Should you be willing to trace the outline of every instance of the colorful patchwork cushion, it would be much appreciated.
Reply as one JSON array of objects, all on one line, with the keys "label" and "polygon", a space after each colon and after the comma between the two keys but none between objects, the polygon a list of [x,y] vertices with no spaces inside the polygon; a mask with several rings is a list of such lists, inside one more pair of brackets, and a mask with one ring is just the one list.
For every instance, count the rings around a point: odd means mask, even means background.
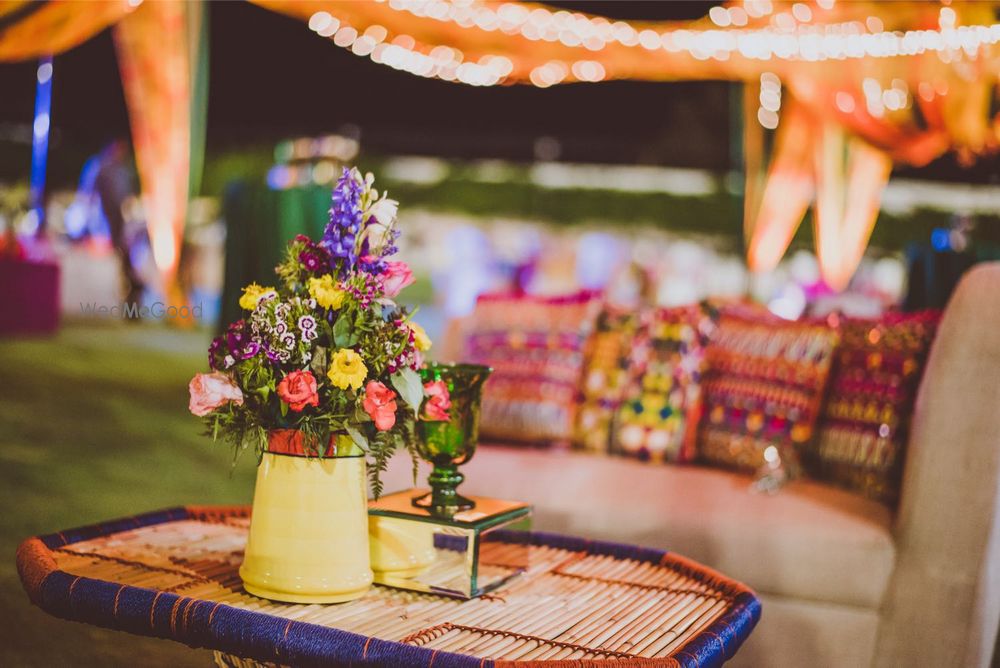
[{"label": "colorful patchwork cushion", "polygon": [[480,426],[481,437],[532,442],[568,441],[573,434],[579,386],[584,362],[584,343],[592,330],[599,306],[595,293],[584,292],[565,297],[549,298],[500,295],[480,296],[471,319],[464,358],[471,362],[489,365],[495,370],[485,386]]},{"label": "colorful patchwork cushion", "polygon": [[724,310],[718,328],[706,350],[706,368],[703,380],[704,415],[698,437],[698,455],[710,464],[755,471],[765,463],[765,451],[772,462],[777,454],[787,465],[796,462],[799,451],[812,438],[837,339],[837,332],[823,323],[794,323],[771,317],[754,317],[743,311]]},{"label": "colorful patchwork cushion", "polygon": [[807,468],[813,476],[859,492],[893,507],[898,499],[900,478],[913,406],[929,348],[934,336],[940,314],[936,310],[911,314],[890,314],[876,321],[846,320],[841,327],[842,338],[835,357],[826,403],[821,417],[817,441],[804,458]]},{"label": "colorful patchwork cushion", "polygon": [[689,462],[695,458],[695,439],[701,405],[701,377],[705,346],[714,324],[699,306],[669,309],[659,309],[647,315],[641,331],[629,356],[630,375],[634,380],[621,407],[617,413],[612,445],[613,452],[655,462]]},{"label": "colorful patchwork cushion", "polygon": [[629,385],[630,371],[628,359],[639,323],[639,316],[635,313],[606,306],[597,318],[595,330],[586,343],[584,368],[582,379],[580,404],[577,413],[574,437],[574,446],[588,451],[606,453],[609,447],[612,421]]}]

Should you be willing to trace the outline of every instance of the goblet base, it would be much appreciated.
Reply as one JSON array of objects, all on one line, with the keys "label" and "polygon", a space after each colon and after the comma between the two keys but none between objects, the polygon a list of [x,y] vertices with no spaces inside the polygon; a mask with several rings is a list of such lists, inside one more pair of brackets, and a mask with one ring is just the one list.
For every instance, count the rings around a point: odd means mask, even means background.
[{"label": "goblet base", "polygon": [[474,501],[456,493],[451,494],[445,502],[438,501],[436,504],[433,491],[420,496],[414,497],[411,502],[413,506],[419,508],[427,510],[433,515],[441,517],[450,517],[459,512],[465,511],[473,509],[476,505]]}]

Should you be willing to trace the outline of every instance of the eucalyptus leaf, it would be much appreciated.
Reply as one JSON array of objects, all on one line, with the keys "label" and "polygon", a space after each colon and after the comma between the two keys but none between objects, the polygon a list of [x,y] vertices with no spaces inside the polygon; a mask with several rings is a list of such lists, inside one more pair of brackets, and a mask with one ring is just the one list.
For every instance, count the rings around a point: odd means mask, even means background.
[{"label": "eucalyptus leaf", "polygon": [[364,434],[356,428],[349,425],[345,425],[346,430],[356,445],[364,450],[368,450],[369,445],[368,440]]},{"label": "eucalyptus leaf", "polygon": [[423,390],[423,385],[419,374],[411,369],[405,368],[391,376],[392,384],[405,402],[410,406],[415,413],[419,413],[420,408],[424,397]]},{"label": "eucalyptus leaf", "polygon": [[327,360],[327,349],[321,346],[317,346],[314,351],[312,359],[310,363],[310,367],[314,374],[314,375],[322,377],[325,373],[328,365]]},{"label": "eucalyptus leaf", "polygon": [[351,345],[351,340],[353,333],[353,324],[350,318],[342,314],[335,322],[333,330],[334,341],[335,345],[342,349]]}]

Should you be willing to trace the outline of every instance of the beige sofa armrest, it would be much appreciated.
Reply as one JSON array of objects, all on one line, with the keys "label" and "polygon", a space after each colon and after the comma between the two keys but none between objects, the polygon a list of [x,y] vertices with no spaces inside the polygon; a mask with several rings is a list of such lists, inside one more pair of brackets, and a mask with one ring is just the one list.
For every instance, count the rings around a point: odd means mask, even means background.
[{"label": "beige sofa armrest", "polygon": [[906,461],[901,502],[896,529],[897,563],[881,616],[875,660],[876,666],[989,666],[1000,621],[1000,394],[1000,262],[977,266],[964,277],[946,309],[919,392]]}]

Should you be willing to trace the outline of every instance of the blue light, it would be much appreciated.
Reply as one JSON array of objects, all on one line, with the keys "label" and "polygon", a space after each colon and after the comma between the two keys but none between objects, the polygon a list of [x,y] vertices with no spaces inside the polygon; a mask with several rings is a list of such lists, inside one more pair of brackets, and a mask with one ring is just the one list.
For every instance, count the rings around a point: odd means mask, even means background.
[{"label": "blue light", "polygon": [[267,176],[267,185],[273,190],[283,190],[288,188],[290,184],[291,174],[289,168],[284,165],[276,165],[269,170]]},{"label": "blue light", "polygon": [[944,251],[949,250],[951,246],[950,241],[950,234],[948,230],[943,228],[935,228],[931,234],[931,244],[934,249],[938,251]]},{"label": "blue light", "polygon": [[52,56],[41,58],[37,72],[37,86],[33,126],[32,159],[30,177],[30,207],[40,225],[44,218],[44,196],[49,135],[53,71]]}]

